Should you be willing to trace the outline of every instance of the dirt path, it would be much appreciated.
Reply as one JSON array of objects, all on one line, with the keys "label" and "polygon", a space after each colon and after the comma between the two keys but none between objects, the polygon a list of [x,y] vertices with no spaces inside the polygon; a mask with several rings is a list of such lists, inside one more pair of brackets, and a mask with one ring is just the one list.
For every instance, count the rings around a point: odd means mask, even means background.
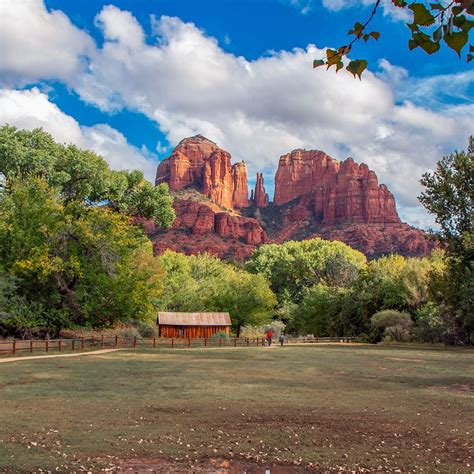
[{"label": "dirt path", "polygon": [[74,353],[68,354],[62,354],[46,355],[34,356],[12,357],[10,358],[0,359],[0,363],[13,362],[21,361],[25,360],[42,359],[56,358],[71,357],[75,357],[91,355],[103,354],[118,351],[125,349],[119,349],[113,348],[115,349],[107,349],[97,350],[89,352]]}]

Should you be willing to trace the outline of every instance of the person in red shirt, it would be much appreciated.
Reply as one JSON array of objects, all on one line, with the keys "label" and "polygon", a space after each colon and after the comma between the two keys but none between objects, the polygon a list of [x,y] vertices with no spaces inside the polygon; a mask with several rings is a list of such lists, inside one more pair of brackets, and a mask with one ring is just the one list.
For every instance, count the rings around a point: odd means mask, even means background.
[{"label": "person in red shirt", "polygon": [[271,329],[269,329],[266,334],[266,338],[267,340],[268,346],[271,346],[273,334]]}]

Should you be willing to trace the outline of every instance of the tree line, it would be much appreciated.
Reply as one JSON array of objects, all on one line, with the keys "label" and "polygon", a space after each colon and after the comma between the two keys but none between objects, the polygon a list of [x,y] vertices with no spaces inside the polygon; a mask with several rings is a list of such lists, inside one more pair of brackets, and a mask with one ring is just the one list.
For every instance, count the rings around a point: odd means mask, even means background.
[{"label": "tree line", "polygon": [[473,148],[442,158],[435,173],[423,175],[422,182],[426,189],[420,200],[436,218],[440,227],[441,247],[426,258],[410,258],[392,254],[369,262],[363,254],[342,243],[318,239],[260,246],[245,264],[230,264],[208,255],[187,256],[169,251],[157,257],[140,223],[142,218],[149,219],[164,227],[170,226],[174,218],[171,196],[166,185],[152,186],[139,171],[112,171],[101,157],[71,145],[58,144],[43,130],[27,131],[5,126],[0,128],[0,336],[33,337],[57,336],[64,329],[85,328],[100,329],[133,320],[155,325],[157,310],[180,311],[227,311],[231,314],[234,334],[239,335],[244,327],[260,327],[280,321],[291,334],[327,336],[358,336],[375,343],[384,336],[464,344],[471,344],[474,326],[473,227]]}]

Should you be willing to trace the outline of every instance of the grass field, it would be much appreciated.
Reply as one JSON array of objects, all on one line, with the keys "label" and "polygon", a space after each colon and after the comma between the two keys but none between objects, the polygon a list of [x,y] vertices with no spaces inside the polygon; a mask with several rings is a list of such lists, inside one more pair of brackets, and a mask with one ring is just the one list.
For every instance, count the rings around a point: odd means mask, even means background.
[{"label": "grass field", "polygon": [[474,470],[473,436],[474,428],[474,351],[384,346],[334,346],[313,345],[269,348],[150,350],[129,350],[85,357],[30,360],[0,364],[0,471],[65,470],[116,468],[191,470],[191,466],[205,470],[214,465],[226,466],[229,460],[237,473],[242,467],[277,466],[271,472],[292,472],[296,469],[341,469],[442,472],[470,472]]}]

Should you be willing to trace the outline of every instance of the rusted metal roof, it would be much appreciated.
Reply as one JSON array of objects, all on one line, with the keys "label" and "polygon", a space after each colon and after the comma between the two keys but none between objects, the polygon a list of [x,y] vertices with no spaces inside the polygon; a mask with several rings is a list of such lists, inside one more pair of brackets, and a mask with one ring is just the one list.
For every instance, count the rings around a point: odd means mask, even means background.
[{"label": "rusted metal roof", "polygon": [[163,325],[190,326],[231,326],[231,321],[229,313],[219,312],[194,313],[188,312],[158,312],[158,324]]}]

